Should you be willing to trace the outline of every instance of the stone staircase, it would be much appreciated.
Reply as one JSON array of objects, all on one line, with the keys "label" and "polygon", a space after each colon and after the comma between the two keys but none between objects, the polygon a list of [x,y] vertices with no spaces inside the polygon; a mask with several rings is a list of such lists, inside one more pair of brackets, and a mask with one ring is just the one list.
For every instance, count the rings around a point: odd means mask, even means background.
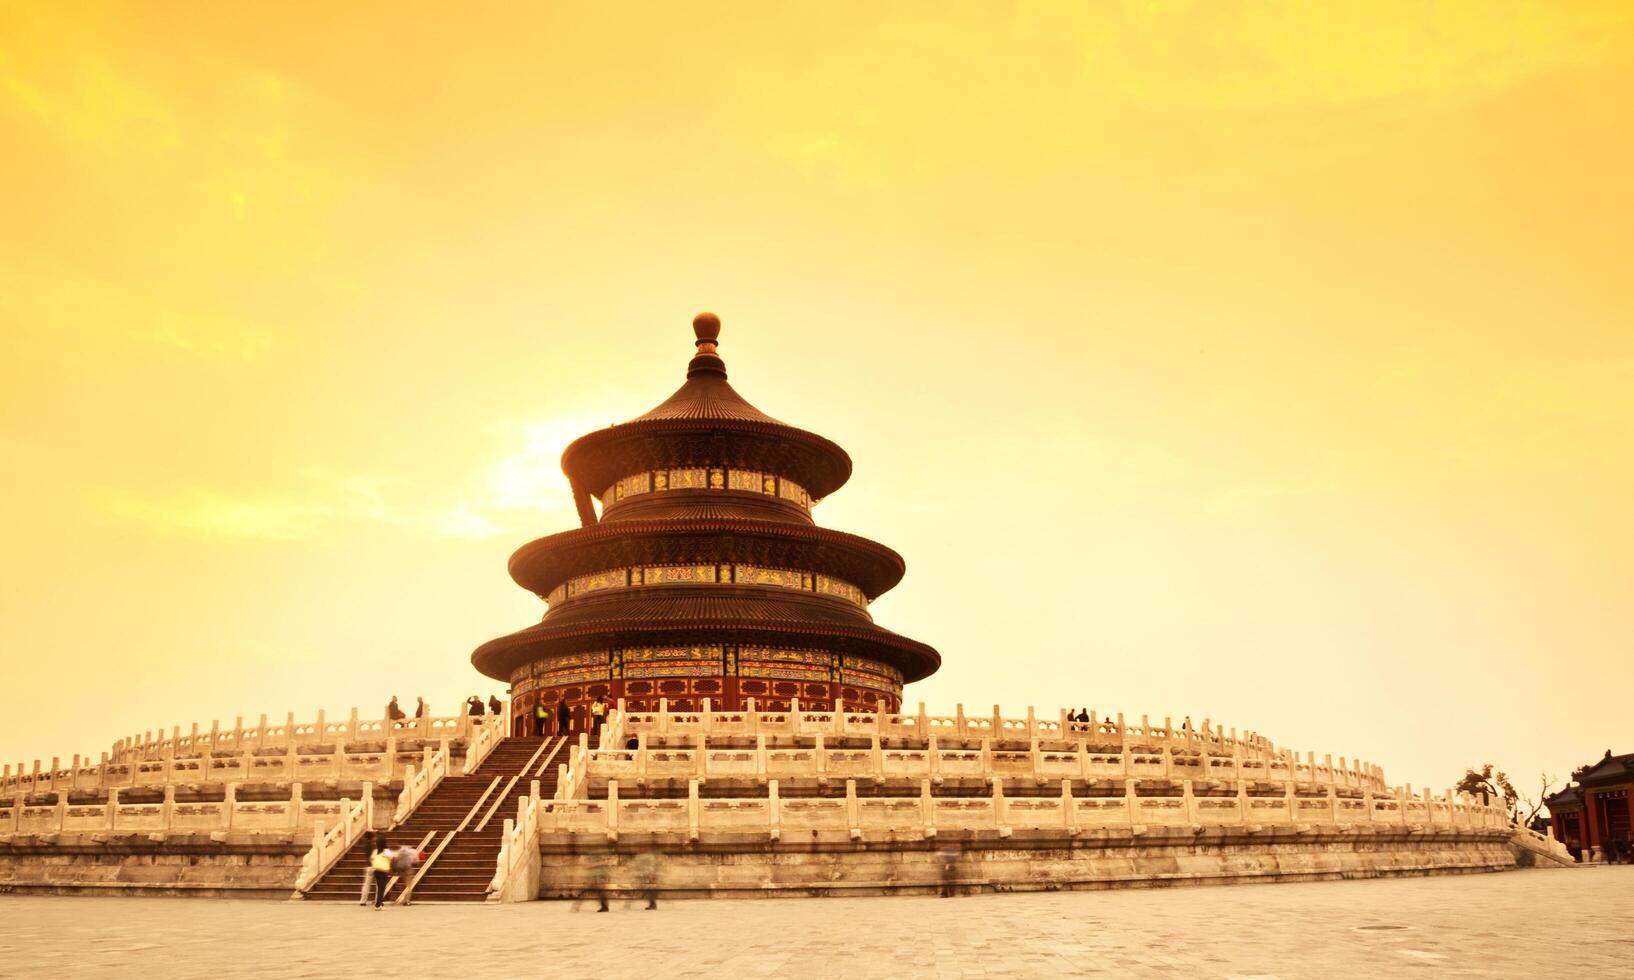
[{"label": "stone staircase", "polygon": [[[554,793],[557,776],[556,766],[564,741],[558,738],[505,737],[471,776],[447,776],[404,822],[387,833],[390,846],[415,845],[427,852],[428,860],[415,874],[390,880],[386,901],[401,901],[406,888],[412,901],[483,901],[495,870],[505,819],[515,817],[519,799],[528,795],[532,779],[540,780],[542,797],[548,799]],[[367,861],[368,837],[355,844],[306,894],[306,899],[324,901],[357,901]]]}]

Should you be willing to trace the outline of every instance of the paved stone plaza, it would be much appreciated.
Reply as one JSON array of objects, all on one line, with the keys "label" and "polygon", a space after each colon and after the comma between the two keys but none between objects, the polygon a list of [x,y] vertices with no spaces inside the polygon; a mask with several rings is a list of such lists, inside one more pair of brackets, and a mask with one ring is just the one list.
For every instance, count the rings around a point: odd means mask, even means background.
[{"label": "paved stone plaza", "polygon": [[504,977],[983,976],[1163,976],[1288,978],[1429,975],[1454,977],[1627,976],[1634,958],[1634,867],[1594,867],[1446,877],[1218,887],[988,895],[948,899],[912,897],[671,902],[654,912],[618,904],[605,916],[558,901],[502,906],[423,905],[374,913],[354,906],[284,902],[0,896],[0,977],[334,977]]}]

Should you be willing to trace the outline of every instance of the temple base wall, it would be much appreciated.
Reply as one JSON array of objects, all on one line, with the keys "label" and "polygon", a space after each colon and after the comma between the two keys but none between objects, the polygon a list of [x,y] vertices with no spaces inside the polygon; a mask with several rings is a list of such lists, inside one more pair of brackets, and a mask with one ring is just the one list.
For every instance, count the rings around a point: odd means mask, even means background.
[{"label": "temple base wall", "polygon": [[696,843],[628,835],[615,844],[542,838],[539,898],[574,898],[601,878],[612,895],[639,895],[646,887],[640,851],[657,848],[659,892],[672,897],[804,897],[830,895],[926,894],[1149,887],[1485,872],[1515,869],[1518,859],[1508,831],[1488,828],[1426,833],[1357,832],[1268,827],[1255,833],[1236,828],[1152,828],[1147,832],[1017,832],[1006,838],[991,834],[946,839],[854,842],[847,840],[766,841],[764,837],[706,839]]},{"label": "temple base wall", "polygon": [[199,835],[170,835],[157,840],[145,835],[129,837],[70,834],[13,838],[0,842],[0,893],[71,894],[261,898],[288,899],[305,855],[311,846],[310,835],[246,834],[219,833]]}]

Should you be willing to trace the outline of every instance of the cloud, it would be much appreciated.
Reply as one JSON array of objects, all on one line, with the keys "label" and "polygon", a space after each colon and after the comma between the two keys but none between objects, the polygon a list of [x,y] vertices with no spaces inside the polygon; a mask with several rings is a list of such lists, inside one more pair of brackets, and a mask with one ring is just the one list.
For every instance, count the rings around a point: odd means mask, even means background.
[{"label": "cloud", "polygon": [[123,523],[157,533],[183,532],[190,535],[272,541],[292,541],[311,537],[334,511],[329,505],[316,502],[269,499],[235,498],[204,490],[190,490],[166,499],[148,499],[119,495],[107,495],[100,500],[100,510]]},{"label": "cloud", "polygon": [[238,495],[215,489],[192,488],[152,498],[114,492],[98,498],[98,510],[122,523],[153,533],[269,541],[307,540],[350,522],[382,525],[422,536],[474,541],[509,533],[530,533],[542,527],[576,525],[576,508],[558,460],[568,441],[597,426],[577,419],[552,419],[500,426],[493,429],[521,447],[494,462],[480,486],[453,499],[422,491],[422,484],[401,477],[307,471],[305,489],[285,495]]}]

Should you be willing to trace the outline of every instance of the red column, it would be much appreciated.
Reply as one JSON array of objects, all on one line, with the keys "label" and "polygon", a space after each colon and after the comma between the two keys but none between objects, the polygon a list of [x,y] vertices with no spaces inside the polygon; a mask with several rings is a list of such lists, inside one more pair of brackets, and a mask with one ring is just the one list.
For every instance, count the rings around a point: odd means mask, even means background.
[{"label": "red column", "polygon": [[1595,797],[1586,789],[1584,795],[1586,827],[1585,828],[1583,848],[1586,861],[1590,848],[1599,846],[1599,828],[1595,813]]}]

